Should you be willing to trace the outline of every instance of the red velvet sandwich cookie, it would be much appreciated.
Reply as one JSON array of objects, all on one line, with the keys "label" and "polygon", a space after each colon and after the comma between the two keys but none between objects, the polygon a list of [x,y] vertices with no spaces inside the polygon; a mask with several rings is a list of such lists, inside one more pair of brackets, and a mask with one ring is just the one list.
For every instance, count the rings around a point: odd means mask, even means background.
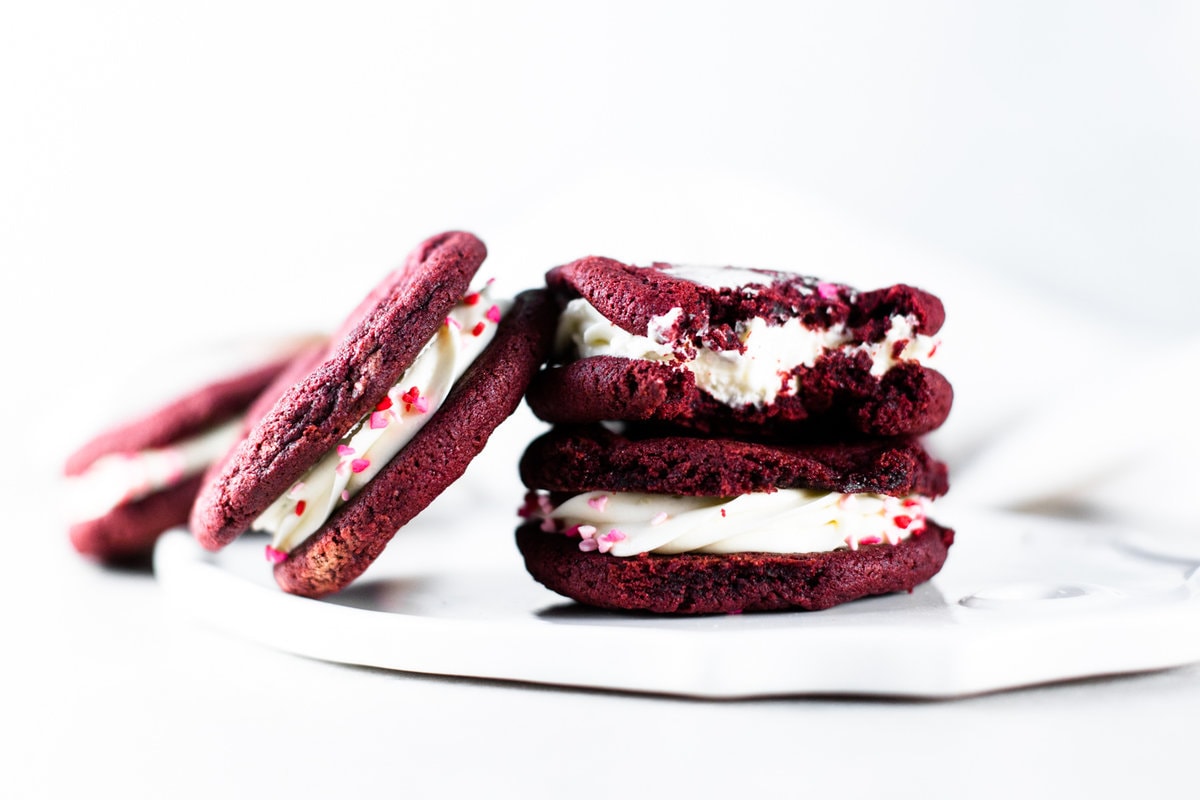
[{"label": "red velvet sandwich cookie", "polygon": [[557,424],[617,420],[665,422],[705,432],[808,438],[915,435],[935,429],[947,418],[952,401],[952,387],[929,363],[938,348],[937,335],[945,316],[937,297],[904,284],[867,292],[809,277],[767,270],[671,266],[634,267],[607,258],[589,257],[549,271],[546,281],[568,301],[559,326],[554,367],[543,371],[529,388],[529,405],[540,418]]},{"label": "red velvet sandwich cookie", "polygon": [[70,538],[78,552],[112,564],[147,556],[160,534],[169,528],[185,523],[201,484],[202,473],[234,444],[240,432],[240,418],[251,404],[288,365],[300,343],[294,343],[266,363],[207,384],[147,414],[97,436],[69,457],[64,467],[77,519],[70,527]]},{"label": "red velvet sandwich cookie", "polygon": [[931,503],[948,489],[945,466],[928,455],[916,440],[902,439],[838,445],[773,445],[735,440],[669,436],[630,438],[597,426],[555,429],[532,443],[521,462],[522,480],[532,490],[521,513],[528,521],[518,528],[517,541],[529,573],[548,588],[582,603],[604,608],[683,614],[727,613],[789,609],[823,609],[865,596],[910,590],[939,572],[954,534],[928,518]]},{"label": "red velvet sandwich cookie", "polygon": [[491,286],[470,292],[470,282],[487,254],[482,242],[467,233],[450,233],[428,239],[356,309],[343,327],[344,335],[312,370],[286,391],[236,448],[201,493],[191,517],[192,529],[205,548],[218,549],[250,528],[269,533],[272,542],[265,549],[281,588],[314,598],[342,589],[362,573],[397,531],[463,473],[498,424],[516,408],[531,377],[549,351],[557,308],[547,291],[524,292],[510,304],[491,298]]}]

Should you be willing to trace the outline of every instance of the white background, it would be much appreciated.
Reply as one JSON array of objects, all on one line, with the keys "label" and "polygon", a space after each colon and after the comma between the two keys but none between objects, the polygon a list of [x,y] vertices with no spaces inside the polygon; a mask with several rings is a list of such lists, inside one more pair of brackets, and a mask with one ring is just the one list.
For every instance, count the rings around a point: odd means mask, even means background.
[{"label": "white background", "polygon": [[[705,704],[378,673],[306,662],[196,629],[161,606],[149,575],[109,573],[78,561],[65,544],[55,475],[64,453],[106,421],[135,410],[194,371],[188,354],[207,343],[333,325],[416,241],[445,228],[471,229],[490,245],[487,272],[512,291],[537,282],[546,268],[591,252],[644,263],[655,259],[794,269],[863,285],[909,280],[941,294],[948,306],[946,371],[959,391],[953,418],[935,442],[955,470],[962,499],[1039,505],[1198,530],[1185,493],[1196,468],[1184,456],[1198,435],[1188,399],[1195,365],[1194,313],[1200,278],[1200,6],[1182,3],[608,3],[180,4],[0,3],[0,320],[6,377],[2,410],[12,449],[0,476],[9,520],[3,615],[12,637],[3,692],[5,727],[22,741],[0,757],[24,797],[98,784],[141,796],[262,791],[435,792],[441,779],[462,787],[473,774],[515,773],[512,786],[537,795],[621,784],[739,790],[833,786],[839,776],[904,795],[972,785],[977,793],[1086,785],[1099,791],[1185,775],[1183,709],[1200,709],[1197,669],[933,705],[830,701]],[[488,466],[507,476],[516,453],[487,451]]]}]

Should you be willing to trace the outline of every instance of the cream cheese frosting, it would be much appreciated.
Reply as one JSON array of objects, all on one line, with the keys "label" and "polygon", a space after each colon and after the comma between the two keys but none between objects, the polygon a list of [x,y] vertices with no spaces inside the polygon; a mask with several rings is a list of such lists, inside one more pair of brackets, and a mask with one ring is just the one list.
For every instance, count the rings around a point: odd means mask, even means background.
[{"label": "cream cheese frosting", "polygon": [[796,392],[797,384],[793,371],[800,367],[812,367],[823,354],[840,351],[849,355],[864,351],[872,361],[871,374],[879,377],[897,364],[912,361],[923,365],[929,362],[939,344],[935,337],[914,333],[915,317],[893,315],[884,340],[852,344],[844,324],[822,329],[808,328],[796,317],[778,326],[758,317],[736,323],[735,332],[744,349],[718,350],[703,346],[682,352],[666,335],[683,313],[679,307],[651,319],[646,335],[633,334],[612,323],[584,298],[570,300],[560,319],[556,340],[558,352],[574,351],[578,357],[609,356],[665,363],[692,371],[698,387],[721,402],[732,406],[772,404],[778,396]]},{"label": "cream cheese frosting", "polygon": [[850,494],[804,489],[785,489],[767,493],[754,493],[731,497],[690,497],[655,494],[595,491],[577,495],[554,508],[544,493],[533,493],[523,515],[541,521],[544,532],[579,537],[580,550],[605,552],[620,557],[648,554],[768,552],[773,553],[814,553],[881,543],[894,544],[923,531],[931,500],[921,496],[894,497],[867,493]]},{"label": "cream cheese frosting", "polygon": [[237,440],[240,430],[239,420],[234,419],[193,436],[173,443],[167,447],[109,454],[99,458],[80,475],[68,478],[69,514],[73,520],[84,521],[98,518],[121,505],[142,499],[153,493],[170,488],[199,473],[227,452]]},{"label": "cream cheese frosting", "polygon": [[453,310],[412,364],[373,411],[362,419],[326,454],[256,519],[251,528],[272,534],[267,553],[272,560],[281,561],[291,549],[322,527],[338,507],[346,502],[383,469],[441,406],[453,386],[493,338],[497,325],[509,302],[492,300],[490,286],[466,296]]}]

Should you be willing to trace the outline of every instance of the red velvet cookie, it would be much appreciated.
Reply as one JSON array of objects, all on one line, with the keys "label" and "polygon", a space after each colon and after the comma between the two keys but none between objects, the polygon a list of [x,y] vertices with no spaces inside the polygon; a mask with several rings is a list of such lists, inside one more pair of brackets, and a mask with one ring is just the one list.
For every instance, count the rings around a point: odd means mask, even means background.
[{"label": "red velvet cookie", "polygon": [[490,286],[472,293],[468,285],[487,254],[481,241],[467,233],[448,233],[426,241],[355,310],[342,328],[345,336],[261,418],[201,493],[191,517],[193,531],[204,546],[215,550],[251,528],[272,534],[266,555],[275,565],[276,580],[286,591],[316,597],[340,590],[361,574],[397,531],[456,479],[485,444],[493,429],[516,408],[530,378],[549,350],[557,307],[547,291],[523,292],[510,306],[490,298]]},{"label": "red velvet cookie", "polygon": [[705,432],[802,439],[915,435],[937,428],[949,414],[953,393],[946,379],[929,365],[945,315],[941,302],[931,294],[904,284],[867,292],[805,276],[763,270],[682,267],[663,264],[639,268],[604,258],[590,257],[549,271],[546,281],[567,303],[559,326],[556,365],[542,372],[530,387],[528,401],[537,416],[556,424],[609,420],[658,421]]},{"label": "red velvet cookie", "polygon": [[911,589],[940,570],[954,534],[928,518],[930,503],[948,489],[945,465],[931,458],[916,440],[884,440],[846,445],[779,445],[672,435],[628,437],[597,427],[553,430],[531,444],[521,463],[522,479],[532,491],[521,514],[529,520],[518,529],[517,541],[529,572],[548,588],[580,602],[606,608],[692,614],[785,609],[821,609],[864,596]]},{"label": "red velvet cookie", "polygon": [[238,418],[288,364],[293,355],[288,351],[263,364],[206,385],[152,412],[98,435],[70,456],[63,467],[81,519],[70,526],[70,539],[78,552],[112,564],[147,556],[161,532],[184,523],[201,484],[201,473],[233,444],[238,433]]}]

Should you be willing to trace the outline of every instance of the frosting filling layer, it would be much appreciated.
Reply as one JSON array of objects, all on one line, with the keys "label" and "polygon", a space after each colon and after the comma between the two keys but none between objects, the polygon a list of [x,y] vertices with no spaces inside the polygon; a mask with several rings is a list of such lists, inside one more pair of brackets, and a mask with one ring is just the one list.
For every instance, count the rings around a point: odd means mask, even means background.
[{"label": "frosting filling layer", "polygon": [[766,552],[771,553],[815,553],[872,544],[894,544],[923,531],[931,500],[921,496],[895,497],[876,494],[850,494],[803,489],[786,489],[767,493],[754,493],[731,497],[690,497],[654,494],[595,491],[577,495],[554,507],[545,493],[530,493],[521,515],[541,522],[541,528],[549,534],[577,537],[582,551],[598,551],[622,557],[649,554]]},{"label": "frosting filling layer", "polygon": [[252,529],[271,533],[272,541],[266,550],[270,561],[282,561],[288,552],[322,527],[337,508],[349,500],[385,467],[440,407],[456,382],[494,337],[498,322],[509,303],[493,301],[487,288],[468,295],[458,303],[417,358],[372,412],[355,424],[341,440],[253,522]]},{"label": "frosting filling layer", "polygon": [[722,403],[732,406],[771,404],[781,395],[793,394],[799,386],[794,371],[802,367],[812,367],[821,356],[838,351],[849,356],[865,351],[871,361],[871,374],[879,377],[898,364],[906,362],[928,363],[938,346],[937,338],[914,332],[915,317],[897,315],[890,318],[886,336],[877,342],[852,343],[844,324],[822,329],[808,328],[796,317],[778,326],[758,317],[736,323],[735,333],[743,349],[718,350],[670,340],[667,335],[683,312],[679,307],[651,319],[646,336],[627,332],[611,322],[584,298],[571,299],[560,318],[556,341],[558,353],[574,353],[576,357],[610,356],[664,363],[691,371],[698,387]]},{"label": "frosting filling layer", "polygon": [[68,479],[71,519],[80,522],[97,518],[122,505],[140,500],[153,493],[170,488],[199,473],[225,454],[237,441],[241,425],[236,418],[163,448],[109,454],[99,458],[82,474]]}]

